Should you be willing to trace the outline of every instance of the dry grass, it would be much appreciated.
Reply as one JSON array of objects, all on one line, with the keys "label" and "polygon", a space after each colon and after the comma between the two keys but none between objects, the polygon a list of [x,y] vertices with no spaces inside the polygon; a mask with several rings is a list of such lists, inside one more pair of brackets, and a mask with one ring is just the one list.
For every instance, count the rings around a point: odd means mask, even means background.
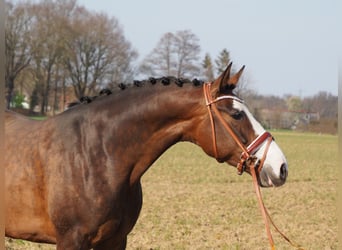
[{"label": "dry grass", "polygon": [[[143,179],[144,204],[137,225],[128,237],[128,249],[270,249],[264,226],[257,203],[250,176],[246,174],[238,176],[234,168],[217,162],[207,156],[197,147],[188,143],[179,143],[163,155],[145,175]],[[273,219],[280,229],[291,239],[301,245],[306,249],[318,250],[327,249],[337,249],[337,217],[336,213],[337,185],[337,136],[304,134],[285,132],[274,132],[277,141],[287,156],[290,168],[288,182],[282,187],[274,189],[262,189],[265,203]],[[54,249],[53,247],[19,241],[6,242],[8,249]],[[294,249],[286,242],[273,230],[273,235],[277,249]]]}]

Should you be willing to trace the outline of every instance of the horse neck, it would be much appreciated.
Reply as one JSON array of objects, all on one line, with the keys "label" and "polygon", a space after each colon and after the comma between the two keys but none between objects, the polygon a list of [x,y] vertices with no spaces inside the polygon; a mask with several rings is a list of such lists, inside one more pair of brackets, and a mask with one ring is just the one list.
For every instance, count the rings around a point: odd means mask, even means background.
[{"label": "horse neck", "polygon": [[136,182],[154,161],[166,150],[171,146],[179,141],[187,141],[191,140],[189,132],[192,130],[202,113],[206,115],[205,110],[204,100],[201,88],[196,88],[192,86],[183,86],[182,88],[175,86],[161,86],[147,86],[124,91],[116,96],[108,97],[110,101],[104,106],[102,106],[102,112],[107,114],[108,120],[105,119],[101,127],[107,134],[109,143],[106,150],[114,157],[114,161],[120,158],[120,164],[125,165],[125,169],[130,169],[130,183]]}]

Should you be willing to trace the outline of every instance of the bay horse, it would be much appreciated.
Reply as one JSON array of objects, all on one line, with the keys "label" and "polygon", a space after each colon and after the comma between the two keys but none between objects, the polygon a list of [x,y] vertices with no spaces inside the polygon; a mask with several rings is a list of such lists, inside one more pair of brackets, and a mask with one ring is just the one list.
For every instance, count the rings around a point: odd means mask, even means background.
[{"label": "bay horse", "polygon": [[263,160],[258,172],[258,184],[264,187],[279,186],[285,183],[288,169],[286,158],[270,134],[264,130],[252,115],[243,101],[232,93],[245,67],[231,76],[231,63],[224,72],[215,80],[209,83],[166,77],[134,82],[135,87],[121,85],[122,90],[94,98],[85,98],[86,102],[75,106],[55,116],[43,121],[35,121],[10,111],[5,111],[5,193],[6,211],[5,236],[37,242],[56,244],[57,250],[83,250],[92,248],[96,250],[125,249],[128,235],[137,221],[142,205],[142,190],[140,179],[157,158],[171,146],[180,141],[189,141],[201,147],[206,154],[230,165],[238,167],[240,173],[249,171],[245,162],[252,156]]}]

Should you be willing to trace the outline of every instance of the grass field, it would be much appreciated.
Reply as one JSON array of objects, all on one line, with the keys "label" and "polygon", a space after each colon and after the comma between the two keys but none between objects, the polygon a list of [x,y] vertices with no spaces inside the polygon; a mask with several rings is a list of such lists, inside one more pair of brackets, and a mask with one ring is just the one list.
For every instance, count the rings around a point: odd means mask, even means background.
[{"label": "grass field", "polygon": [[[270,249],[264,226],[250,176],[246,174],[239,177],[236,173],[236,169],[227,165],[218,163],[204,154],[200,148],[188,143],[179,143],[164,154],[143,177],[144,204],[138,222],[129,236],[127,249],[248,249]],[[337,137],[328,135],[306,134],[280,131],[273,134],[287,157],[289,165],[289,175],[287,183],[283,187],[276,188],[262,189],[265,204],[277,226],[292,240],[307,249],[318,250],[337,249],[337,217],[336,213],[337,185]],[[28,243],[16,240],[10,242],[6,240],[7,249],[54,249],[54,247]],[[276,249],[294,249],[272,229]]]}]

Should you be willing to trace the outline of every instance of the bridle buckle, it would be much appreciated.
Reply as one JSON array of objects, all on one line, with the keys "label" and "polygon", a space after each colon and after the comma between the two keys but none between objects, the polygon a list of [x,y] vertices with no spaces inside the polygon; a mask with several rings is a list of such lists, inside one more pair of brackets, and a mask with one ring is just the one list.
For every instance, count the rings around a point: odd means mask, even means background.
[{"label": "bridle buckle", "polygon": [[240,156],[240,160],[237,165],[237,171],[238,175],[242,175],[246,168],[246,162],[250,156],[249,155],[247,152],[243,151]]}]

